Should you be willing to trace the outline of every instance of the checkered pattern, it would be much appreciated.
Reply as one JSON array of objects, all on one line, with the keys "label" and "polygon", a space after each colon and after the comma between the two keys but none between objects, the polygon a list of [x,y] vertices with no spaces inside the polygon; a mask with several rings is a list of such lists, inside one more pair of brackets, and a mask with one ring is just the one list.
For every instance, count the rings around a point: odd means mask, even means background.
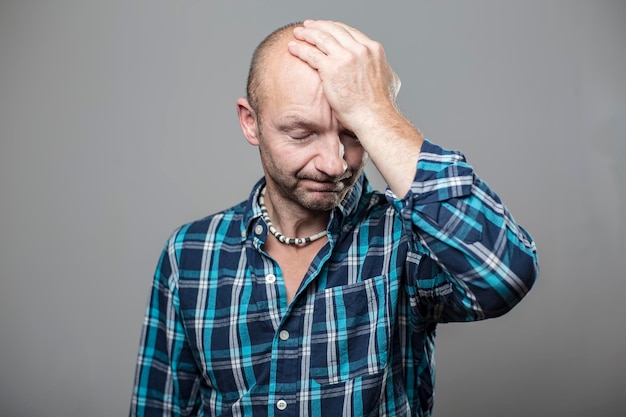
[{"label": "checkered pattern", "polygon": [[312,263],[292,303],[288,306],[280,268],[261,248],[268,235],[257,201],[263,179],[255,186],[248,200],[230,209],[182,226],[173,233],[160,257],[144,322],[130,416],[336,416],[430,416],[433,404],[435,327],[441,322],[478,320],[498,316],[510,310],[529,291],[538,273],[536,251],[531,237],[515,222],[497,196],[476,175],[460,153],[444,150],[428,141],[423,144],[414,185],[404,199],[373,191],[364,175],[331,216],[328,231],[329,240]]}]

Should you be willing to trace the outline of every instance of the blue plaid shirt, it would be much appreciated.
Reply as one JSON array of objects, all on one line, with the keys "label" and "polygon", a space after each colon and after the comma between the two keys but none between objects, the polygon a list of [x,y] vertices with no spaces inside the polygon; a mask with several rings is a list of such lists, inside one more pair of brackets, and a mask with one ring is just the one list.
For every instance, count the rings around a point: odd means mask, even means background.
[{"label": "blue plaid shirt", "polygon": [[157,267],[143,329],[130,416],[312,416],[430,416],[433,404],[435,327],[439,322],[480,320],[501,315],[515,306],[530,289],[538,273],[536,250],[531,237],[516,223],[500,200],[475,174],[461,153],[446,151],[426,140],[422,148],[412,189],[402,200],[389,191],[384,195],[371,189],[364,175],[331,216],[328,227],[328,243],[318,252],[293,300],[289,305],[280,268],[262,248],[268,234],[257,200],[263,179],[254,188],[248,200],[232,208],[177,228],[167,243]]}]

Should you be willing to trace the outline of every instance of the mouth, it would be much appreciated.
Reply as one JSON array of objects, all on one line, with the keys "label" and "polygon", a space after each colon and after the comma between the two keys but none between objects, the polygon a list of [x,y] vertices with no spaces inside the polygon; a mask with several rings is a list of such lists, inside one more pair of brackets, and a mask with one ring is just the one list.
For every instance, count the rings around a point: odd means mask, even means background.
[{"label": "mouth", "polygon": [[309,189],[313,192],[318,193],[338,194],[344,192],[349,185],[348,178],[337,181],[321,181],[308,179],[308,181],[312,183]]}]

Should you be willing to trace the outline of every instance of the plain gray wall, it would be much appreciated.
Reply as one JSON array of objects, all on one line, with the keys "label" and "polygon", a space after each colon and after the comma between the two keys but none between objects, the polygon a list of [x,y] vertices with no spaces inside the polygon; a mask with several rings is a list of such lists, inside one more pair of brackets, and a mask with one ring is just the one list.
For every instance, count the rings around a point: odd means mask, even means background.
[{"label": "plain gray wall", "polygon": [[161,247],[174,227],[243,200],[261,172],[256,149],[245,143],[236,120],[235,101],[243,92],[249,57],[260,38],[282,24],[310,17],[345,21],[382,42],[403,86],[399,99],[403,112],[433,141],[464,152],[481,177],[501,195],[518,221],[534,235],[540,252],[541,279],[528,297],[506,317],[479,323],[440,325],[437,352],[438,375],[435,416],[624,416],[623,390],[626,386],[626,272],[626,163],[626,1],[320,1],[301,3],[289,1],[4,1],[0,2],[0,379],[0,414],[10,416],[118,416],[127,414],[141,324],[152,276]]}]

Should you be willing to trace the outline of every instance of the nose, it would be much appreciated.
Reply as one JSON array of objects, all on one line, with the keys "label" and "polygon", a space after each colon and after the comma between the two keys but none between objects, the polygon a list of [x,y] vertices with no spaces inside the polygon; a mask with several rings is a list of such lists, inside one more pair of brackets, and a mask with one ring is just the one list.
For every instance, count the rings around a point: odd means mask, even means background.
[{"label": "nose", "polygon": [[346,172],[348,165],[344,157],[345,149],[340,139],[337,135],[329,134],[323,136],[319,142],[318,150],[318,154],[315,165],[318,170],[328,176],[334,178],[342,176]]}]

